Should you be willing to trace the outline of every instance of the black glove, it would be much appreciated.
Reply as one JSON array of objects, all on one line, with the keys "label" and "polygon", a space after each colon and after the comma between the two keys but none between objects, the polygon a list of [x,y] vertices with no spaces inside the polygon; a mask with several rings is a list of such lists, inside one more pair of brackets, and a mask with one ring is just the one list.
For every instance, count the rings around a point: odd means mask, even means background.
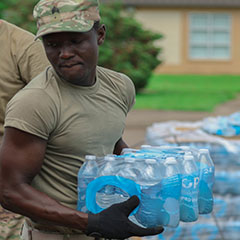
[{"label": "black glove", "polygon": [[89,236],[96,237],[101,237],[109,239],[124,239],[128,238],[132,236],[146,236],[159,234],[163,232],[163,227],[149,228],[144,228],[140,227],[129,220],[128,217],[133,210],[138,206],[139,200],[137,196],[132,196],[131,198],[124,202],[110,206],[110,207],[97,214],[88,214],[88,225],[85,233]]}]

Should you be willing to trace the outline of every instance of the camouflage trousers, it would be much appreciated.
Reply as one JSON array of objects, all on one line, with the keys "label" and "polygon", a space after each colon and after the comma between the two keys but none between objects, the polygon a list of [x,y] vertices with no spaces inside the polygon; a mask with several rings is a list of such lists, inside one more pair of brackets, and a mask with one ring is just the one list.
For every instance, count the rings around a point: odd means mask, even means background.
[{"label": "camouflage trousers", "polygon": [[24,221],[24,217],[8,211],[2,208],[0,204],[0,240],[19,240],[20,238],[20,232]]}]

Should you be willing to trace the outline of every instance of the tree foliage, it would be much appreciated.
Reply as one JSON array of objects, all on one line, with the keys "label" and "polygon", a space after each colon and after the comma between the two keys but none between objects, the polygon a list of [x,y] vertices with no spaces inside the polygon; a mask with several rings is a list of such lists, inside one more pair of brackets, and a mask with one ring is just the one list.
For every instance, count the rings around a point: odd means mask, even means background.
[{"label": "tree foliage", "polygon": [[33,9],[36,4],[39,0],[26,0],[22,1],[16,0],[1,0],[0,3],[0,18],[10,22],[29,31],[33,33],[36,33],[36,23],[33,17]]},{"label": "tree foliage", "polygon": [[133,80],[136,90],[138,91],[145,87],[153,71],[160,63],[158,57],[161,51],[162,50],[154,45],[155,41],[161,39],[162,35],[154,33],[143,28],[140,23],[135,20],[133,16],[125,11],[120,3],[115,3],[108,5],[101,5],[101,9],[102,23],[106,24],[107,32],[105,43],[100,48],[99,64],[106,67],[126,74]]},{"label": "tree foliage", "polygon": [[[137,91],[145,87],[152,72],[160,62],[157,57],[161,50],[154,45],[154,42],[162,37],[160,34],[156,34],[144,29],[134,18],[131,14],[129,14],[124,10],[122,5],[113,1],[113,4],[101,4],[101,10],[102,22],[107,26],[107,34],[105,42],[100,48],[99,61],[99,65],[124,73],[132,79],[135,85]],[[0,0],[0,18],[4,19],[35,34],[36,32],[36,23],[32,15],[33,9],[38,0],[26,0],[22,1],[16,0]]]}]

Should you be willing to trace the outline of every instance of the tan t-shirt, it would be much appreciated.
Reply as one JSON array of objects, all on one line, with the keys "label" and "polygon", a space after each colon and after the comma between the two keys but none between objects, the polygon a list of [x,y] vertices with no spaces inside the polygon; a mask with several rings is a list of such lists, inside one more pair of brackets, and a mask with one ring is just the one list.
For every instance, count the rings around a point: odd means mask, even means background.
[{"label": "tan t-shirt", "polygon": [[135,92],[133,83],[127,76],[98,66],[96,82],[93,86],[88,87],[84,87],[73,85],[59,78],[51,67],[50,67],[34,79],[22,90],[17,93],[8,104],[5,122],[5,127],[13,127],[37,136],[47,141],[47,147],[44,161],[41,169],[39,173],[34,179],[32,183],[33,187],[55,199],[64,205],[75,209],[77,201],[77,173],[83,162],[85,155],[92,154],[100,156],[113,153],[115,144],[121,137],[124,130],[126,115],[133,105],[135,100]]},{"label": "tan t-shirt", "polygon": [[3,20],[0,20],[0,145],[3,132],[3,126],[6,106],[9,100],[15,95],[18,90],[22,88],[32,79],[46,68],[49,64],[43,47],[41,41],[34,41],[34,35],[7,22]]}]

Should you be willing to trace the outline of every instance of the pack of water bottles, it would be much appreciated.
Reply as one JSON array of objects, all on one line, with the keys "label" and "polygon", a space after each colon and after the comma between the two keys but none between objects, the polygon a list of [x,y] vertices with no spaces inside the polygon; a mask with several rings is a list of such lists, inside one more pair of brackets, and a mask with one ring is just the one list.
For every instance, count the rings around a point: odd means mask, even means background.
[{"label": "pack of water bottles", "polygon": [[177,147],[166,146],[158,147],[154,147],[145,145],[138,149],[124,149],[121,156],[117,156],[111,155],[102,157],[90,156],[86,156],[86,161],[80,169],[78,176],[78,204],[77,208],[79,211],[97,213],[113,204],[127,200],[130,196],[134,195],[138,196],[140,200],[140,205],[130,214],[130,219],[138,225],[146,227],[152,227],[160,225],[174,228],[178,226],[180,222],[193,222],[197,220],[200,214],[209,214],[213,208],[213,195],[212,191],[214,180],[214,165],[207,149],[202,149],[198,150],[187,146]]},{"label": "pack of water bottles", "polygon": [[143,237],[142,240],[239,240],[240,228],[240,221],[231,221],[225,222],[219,221],[219,227],[212,221],[200,217],[199,221],[192,223],[181,223],[177,229],[169,228],[165,228],[163,233],[156,236]]},{"label": "pack of water bottles", "polygon": [[239,214],[240,208],[240,197],[233,197],[230,195],[223,196],[219,195],[214,195],[214,208],[212,213],[204,215],[200,215],[197,222],[187,223],[181,222],[177,228],[172,228],[166,227],[163,233],[157,236],[148,237],[144,237],[143,240],[239,240],[240,232],[240,218]]},{"label": "pack of water bottles", "polygon": [[198,149],[203,148],[209,149],[210,154],[215,164],[221,165],[226,167],[230,166],[240,166],[240,140],[231,140],[214,135],[210,134],[202,130],[203,123],[199,121],[200,122],[189,122],[171,121],[167,121],[169,122],[155,123],[147,128],[145,142],[148,144],[155,146],[167,145],[176,146],[188,146],[193,147]]},{"label": "pack of water bottles", "polygon": [[214,195],[214,208],[212,213],[204,215],[200,215],[197,222],[187,223],[181,222],[177,228],[172,228],[166,227],[163,233],[157,236],[147,237],[141,238],[144,240],[239,240],[240,232],[240,218],[239,214],[240,208],[240,197],[233,197],[230,195],[223,196],[219,195]]},{"label": "pack of water bottles", "polygon": [[222,136],[229,137],[236,136],[240,135],[240,112],[237,112],[230,115],[226,116],[208,117],[204,119],[203,120],[201,128],[208,133],[217,135]]},{"label": "pack of water bottles", "polygon": [[214,193],[222,195],[228,195],[226,194],[236,195],[240,195],[240,168],[239,170],[237,166],[236,170],[227,170],[227,169],[219,171],[220,170],[216,171],[215,176],[215,183],[213,189]]},{"label": "pack of water bottles", "polygon": [[[222,196],[222,195],[215,194],[214,201],[214,214],[217,219],[223,222],[236,221],[240,221],[240,196],[234,196],[234,197],[231,195],[230,194]],[[211,216],[205,215],[205,217],[211,218]]]},{"label": "pack of water bottles", "polygon": [[[199,216],[198,221],[193,223],[186,224],[182,221],[176,229],[166,227],[164,233],[155,237],[155,239],[182,240],[203,240],[207,239],[216,240],[225,239],[238,240],[240,233],[240,192],[239,188],[240,180],[240,142],[237,137],[233,138],[220,137],[220,135],[225,136],[229,136],[232,134],[223,131],[230,130],[224,127],[228,126],[223,124],[223,119],[219,117],[214,120],[207,118],[200,122],[185,122],[173,121],[154,124],[147,129],[146,136],[146,143],[158,146],[165,144],[172,146],[181,146],[181,145],[193,147],[198,149],[203,148],[208,148],[215,167],[215,181],[212,189],[214,194],[214,206],[213,211],[209,214]],[[228,117],[229,124],[239,126],[239,119],[240,114],[236,113]],[[220,124],[222,133],[218,132],[219,137],[210,125],[215,123],[215,130],[219,132]],[[208,127],[212,131],[207,131]],[[217,125],[215,120],[219,121]],[[202,125],[204,121],[205,126]],[[152,237],[146,237],[150,239]]]}]

